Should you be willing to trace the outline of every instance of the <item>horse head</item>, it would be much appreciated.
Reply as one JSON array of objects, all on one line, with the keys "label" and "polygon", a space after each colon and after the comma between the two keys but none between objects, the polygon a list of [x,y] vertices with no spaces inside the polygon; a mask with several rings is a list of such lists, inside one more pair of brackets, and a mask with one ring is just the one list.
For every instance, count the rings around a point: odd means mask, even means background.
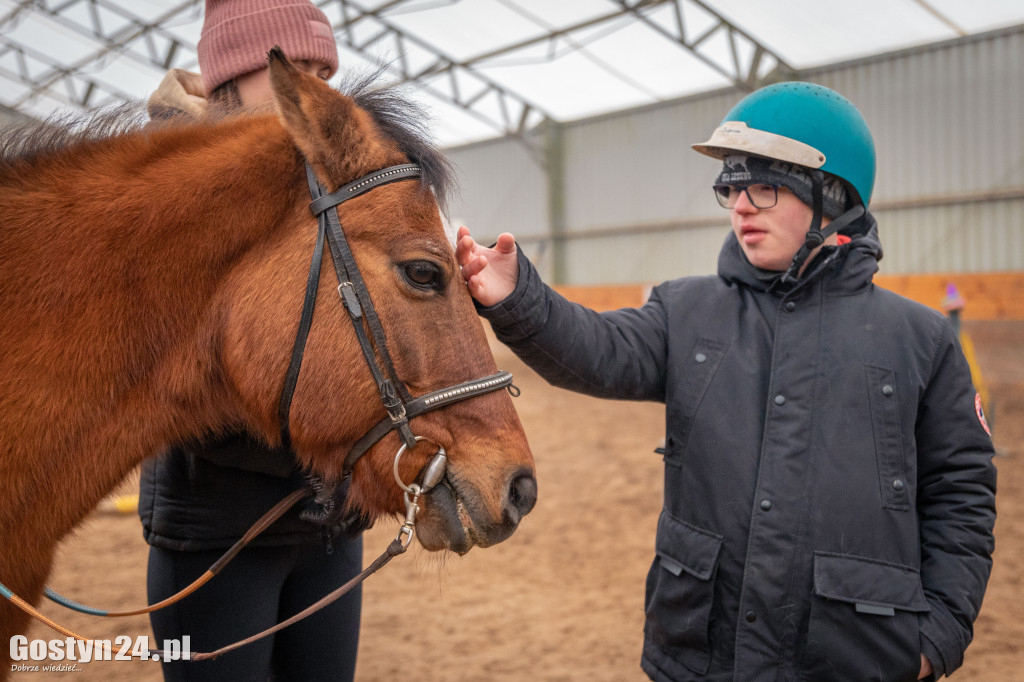
[{"label": "horse head", "polygon": [[[414,120],[403,121],[393,99],[386,106],[367,106],[294,68],[277,47],[270,52],[270,74],[281,124],[328,193],[376,170],[414,162],[423,168],[422,180],[408,179],[381,186],[336,207],[338,218],[387,340],[386,350],[375,346],[373,355],[390,354],[397,377],[414,397],[496,372],[488,342],[460,273],[442,221],[435,189],[447,182],[445,161],[422,137]],[[487,546],[507,538],[536,501],[532,455],[508,393],[498,390],[413,418],[410,427],[423,441],[403,454],[397,470],[403,481],[414,481],[440,446],[449,458],[443,481],[423,498],[417,524],[419,541],[428,549],[450,549],[463,553],[475,545]],[[222,358],[228,381],[244,405],[250,427],[275,442],[282,440],[277,408],[302,307],[303,281],[314,247],[318,225],[304,203],[260,256],[242,260],[226,287]],[[291,446],[301,464],[331,482],[348,474],[342,466],[355,442],[386,415],[379,387],[365,360],[353,325],[331,275],[321,277],[316,305],[288,418]],[[354,464],[347,504],[369,517],[405,513],[403,494],[393,472],[401,440],[390,432]],[[324,254],[324,273],[335,272],[330,255]]]}]

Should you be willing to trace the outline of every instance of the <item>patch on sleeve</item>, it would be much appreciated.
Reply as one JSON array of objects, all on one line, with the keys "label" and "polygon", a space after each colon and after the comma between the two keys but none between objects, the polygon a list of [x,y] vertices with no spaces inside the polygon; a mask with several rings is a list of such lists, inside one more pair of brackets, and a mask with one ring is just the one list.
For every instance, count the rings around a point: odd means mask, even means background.
[{"label": "patch on sleeve", "polygon": [[980,393],[976,393],[975,402],[975,407],[977,416],[986,433],[991,437],[991,431],[984,414]]}]

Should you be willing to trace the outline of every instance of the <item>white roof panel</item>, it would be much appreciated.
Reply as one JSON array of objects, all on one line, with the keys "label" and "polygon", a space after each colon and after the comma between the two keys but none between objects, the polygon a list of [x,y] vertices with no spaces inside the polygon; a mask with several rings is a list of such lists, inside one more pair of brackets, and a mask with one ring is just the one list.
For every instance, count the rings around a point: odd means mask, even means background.
[{"label": "white roof panel", "polygon": [[[385,65],[388,79],[415,80],[416,96],[430,112],[440,141],[449,145],[505,134],[533,126],[546,116],[565,121],[721,88],[750,76],[765,76],[781,62],[792,69],[801,70],[1024,23],[1024,2],[1017,0],[777,0],[771,3],[737,0],[315,0],[335,25],[342,65],[362,71]],[[125,97],[146,98],[169,66],[196,69],[195,47],[202,26],[202,0],[64,0],[59,3],[0,0],[0,104],[34,115],[44,115],[59,107],[95,105]]]}]

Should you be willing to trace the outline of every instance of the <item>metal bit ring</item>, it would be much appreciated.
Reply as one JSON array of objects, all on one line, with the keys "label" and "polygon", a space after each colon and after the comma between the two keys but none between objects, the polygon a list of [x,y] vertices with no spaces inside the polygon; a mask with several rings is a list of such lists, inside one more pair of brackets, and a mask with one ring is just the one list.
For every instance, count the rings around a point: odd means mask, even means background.
[{"label": "metal bit ring", "polygon": [[[403,482],[399,473],[399,462],[402,455],[407,450],[407,445],[403,442],[395,456],[393,467],[394,477],[398,485],[408,494],[417,497],[421,494],[426,492],[434,485],[428,481],[424,481],[427,485],[421,488],[417,483],[412,486],[407,485]],[[431,461],[426,468],[428,471],[428,478],[439,477],[441,472],[435,472],[435,467],[439,466],[442,472],[445,465],[446,457],[446,453],[443,447],[439,445],[437,451]],[[428,439],[421,436],[415,436],[415,441],[417,442]]]}]

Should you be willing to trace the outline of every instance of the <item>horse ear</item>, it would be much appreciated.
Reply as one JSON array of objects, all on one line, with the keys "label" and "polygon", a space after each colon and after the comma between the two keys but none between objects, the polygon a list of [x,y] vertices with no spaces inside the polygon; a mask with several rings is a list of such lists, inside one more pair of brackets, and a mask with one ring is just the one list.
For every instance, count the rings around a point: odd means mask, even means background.
[{"label": "horse ear", "polygon": [[283,124],[300,150],[329,191],[375,167],[386,165],[386,152],[381,133],[370,115],[358,107],[352,99],[334,90],[321,79],[303,72],[296,68],[279,47],[275,46],[268,54],[271,84]]}]

